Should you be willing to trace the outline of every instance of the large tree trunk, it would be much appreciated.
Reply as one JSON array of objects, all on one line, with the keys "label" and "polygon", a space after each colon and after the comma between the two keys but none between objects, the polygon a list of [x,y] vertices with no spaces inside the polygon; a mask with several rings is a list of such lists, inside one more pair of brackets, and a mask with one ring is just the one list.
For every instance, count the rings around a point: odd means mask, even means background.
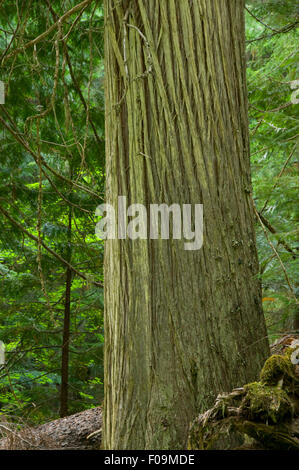
[{"label": "large tree trunk", "polygon": [[105,366],[104,449],[178,449],[186,447],[189,424],[197,414],[210,406],[219,391],[226,391],[255,379],[269,352],[262,310],[251,196],[246,87],[244,53],[244,2],[240,0],[133,0],[129,1],[105,0],[106,131],[107,141],[107,202],[117,208],[117,196],[126,196],[128,204],[141,203],[148,207],[150,203],[204,204],[204,240],[202,250],[184,251],[184,240],[110,240],[106,242],[105,276]]}]

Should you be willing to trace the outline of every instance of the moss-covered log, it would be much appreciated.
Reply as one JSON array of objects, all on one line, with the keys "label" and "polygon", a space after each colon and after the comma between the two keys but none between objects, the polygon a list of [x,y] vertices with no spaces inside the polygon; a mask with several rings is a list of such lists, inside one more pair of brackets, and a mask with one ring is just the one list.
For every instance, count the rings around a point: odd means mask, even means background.
[{"label": "moss-covered log", "polygon": [[189,449],[224,449],[249,448],[290,450],[294,449],[299,450],[299,378],[297,360],[299,349],[298,340],[286,350],[284,355],[272,355],[265,363],[260,375],[260,381],[248,384],[227,394],[219,395],[213,407],[196,419],[192,424],[189,439]]}]

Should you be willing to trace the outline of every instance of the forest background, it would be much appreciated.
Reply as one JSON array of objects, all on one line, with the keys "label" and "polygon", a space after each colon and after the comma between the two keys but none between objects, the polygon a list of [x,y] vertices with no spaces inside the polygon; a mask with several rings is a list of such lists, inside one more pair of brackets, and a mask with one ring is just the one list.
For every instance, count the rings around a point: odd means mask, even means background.
[{"label": "forest background", "polygon": [[[102,2],[94,0],[76,1],[1,0],[0,5],[0,79],[5,85],[5,104],[0,106],[0,339],[6,345],[6,364],[0,367],[0,413],[18,421],[22,417],[28,424],[37,424],[100,405],[103,398],[103,257],[104,245],[95,237],[96,207],[104,201],[105,168],[103,30],[104,24]],[[299,313],[296,301],[298,262],[297,198],[298,182],[298,101],[299,97],[298,40],[299,4],[293,0],[251,0],[246,3],[247,65],[253,194],[257,214],[256,228],[263,296],[263,304],[270,344],[286,332],[299,332]]]}]

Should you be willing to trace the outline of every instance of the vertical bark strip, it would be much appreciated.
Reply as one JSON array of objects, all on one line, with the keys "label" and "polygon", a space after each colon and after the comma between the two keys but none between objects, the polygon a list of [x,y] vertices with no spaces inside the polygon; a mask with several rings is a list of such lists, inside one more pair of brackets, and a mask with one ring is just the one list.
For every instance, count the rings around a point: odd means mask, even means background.
[{"label": "vertical bark strip", "polygon": [[[68,386],[69,364],[69,352],[70,332],[71,310],[71,295],[72,275],[72,271],[69,267],[66,270],[65,302],[64,311],[64,319],[63,332],[62,349],[61,372],[61,379],[60,402],[60,417],[64,417],[68,415]],[[68,223],[67,252],[66,260],[71,264],[71,246],[72,224],[72,209],[73,208],[69,207]]]},{"label": "vertical bark strip", "polygon": [[148,208],[151,203],[204,204],[204,245],[200,251],[184,251],[183,240],[111,240],[106,242],[105,269],[105,385],[104,449],[178,449],[185,448],[189,423],[198,413],[211,405],[216,394],[255,379],[268,353],[268,346],[262,308],[251,198],[244,32],[244,1],[238,0],[105,0],[105,23],[107,194],[105,200],[116,208],[118,195],[127,196],[128,204],[141,203]]}]

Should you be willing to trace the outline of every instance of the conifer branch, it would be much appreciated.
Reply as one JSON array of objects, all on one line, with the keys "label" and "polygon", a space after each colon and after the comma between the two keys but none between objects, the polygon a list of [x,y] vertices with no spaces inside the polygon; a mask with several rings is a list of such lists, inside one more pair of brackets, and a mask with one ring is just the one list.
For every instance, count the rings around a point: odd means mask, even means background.
[{"label": "conifer branch", "polygon": [[[42,240],[40,242],[43,247],[44,248],[64,265],[70,269],[81,278],[93,284],[98,287],[103,287],[103,283],[96,281],[91,281],[86,275],[79,271],[67,261],[60,255],[51,248]],[[35,236],[27,230],[8,213],[4,208],[0,206],[0,211],[12,224],[18,228],[29,238],[37,243],[39,242],[38,237]]]}]

